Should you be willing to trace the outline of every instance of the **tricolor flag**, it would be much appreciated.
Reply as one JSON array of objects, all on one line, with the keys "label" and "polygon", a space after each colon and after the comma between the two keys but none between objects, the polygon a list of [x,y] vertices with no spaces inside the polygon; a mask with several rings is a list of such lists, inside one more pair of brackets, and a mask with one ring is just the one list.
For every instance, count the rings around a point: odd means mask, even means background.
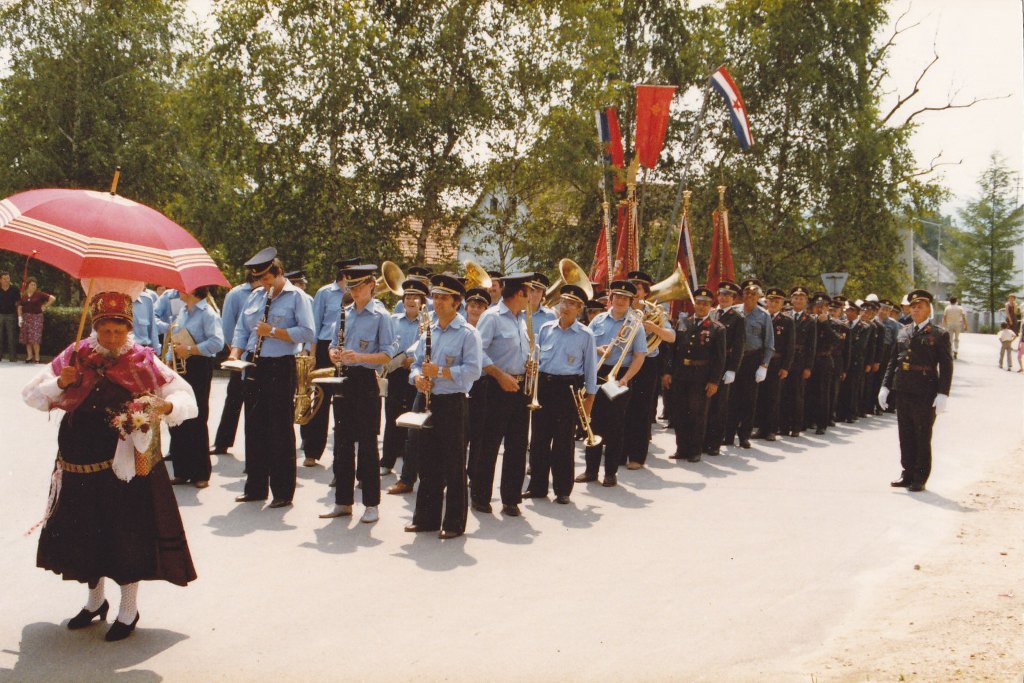
[{"label": "tricolor flag", "polygon": [[[624,169],[624,152],[621,133],[615,107],[608,107],[597,111],[595,115],[598,132],[605,160],[615,168]],[[618,192],[625,189],[625,182],[616,174],[614,178],[614,190]]]},{"label": "tricolor flag", "polygon": [[746,108],[739,90],[726,68],[722,66],[710,76],[710,81],[712,86],[723,98],[729,110],[733,127],[742,149],[746,152],[752,146],[753,140]]}]

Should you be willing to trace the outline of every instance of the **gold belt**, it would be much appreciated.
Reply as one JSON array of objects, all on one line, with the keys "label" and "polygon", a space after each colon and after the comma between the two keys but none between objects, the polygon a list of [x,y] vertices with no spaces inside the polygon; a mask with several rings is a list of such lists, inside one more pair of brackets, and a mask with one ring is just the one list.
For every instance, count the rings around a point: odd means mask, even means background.
[{"label": "gold belt", "polygon": [[709,364],[709,360],[703,360],[691,359],[683,359],[682,364],[685,366],[705,366]]},{"label": "gold belt", "polygon": [[84,464],[86,465],[70,463],[65,460],[58,454],[58,460],[61,470],[68,472],[79,474],[87,474],[96,473],[110,468],[113,462],[113,458],[98,463]]}]

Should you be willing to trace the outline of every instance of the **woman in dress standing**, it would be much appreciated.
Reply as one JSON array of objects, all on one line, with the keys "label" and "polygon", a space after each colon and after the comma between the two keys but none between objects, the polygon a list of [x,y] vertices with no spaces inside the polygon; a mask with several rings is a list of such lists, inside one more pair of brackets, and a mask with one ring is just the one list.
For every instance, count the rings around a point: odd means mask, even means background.
[{"label": "woman in dress standing", "polygon": [[44,319],[43,311],[55,301],[55,297],[38,289],[38,283],[35,277],[29,277],[24,284],[22,296],[18,306],[18,315],[22,322],[18,341],[26,347],[26,363],[40,363],[40,348]]},{"label": "woman in dress standing", "polygon": [[159,419],[173,426],[198,414],[192,388],[157,358],[152,350],[136,344],[130,334],[133,319],[132,296],[105,290],[90,301],[94,332],[90,337],[66,348],[21,391],[27,405],[42,410],[64,409],[58,433],[58,452],[51,483],[50,500],[38,547],[37,566],[89,585],[87,604],[67,625],[70,630],[86,627],[97,617],[104,621],[109,607],[104,597],[104,580],[108,576],[121,586],[120,610],[105,639],[113,642],[130,636],[139,620],[137,605],[138,581],[163,580],[183,586],[196,577],[178,509],[164,464],[160,461]]},{"label": "woman in dress standing", "polygon": [[206,488],[209,483],[211,468],[208,425],[209,403],[214,357],[223,347],[224,339],[219,313],[206,301],[209,287],[201,287],[190,293],[183,292],[179,295],[184,305],[167,333],[172,335],[181,330],[187,330],[194,343],[182,343],[172,340],[171,349],[174,356],[185,363],[184,379],[192,387],[198,407],[198,416],[188,420],[170,430],[171,437],[170,450],[174,478],[170,481],[174,486],[192,481],[197,488]]}]

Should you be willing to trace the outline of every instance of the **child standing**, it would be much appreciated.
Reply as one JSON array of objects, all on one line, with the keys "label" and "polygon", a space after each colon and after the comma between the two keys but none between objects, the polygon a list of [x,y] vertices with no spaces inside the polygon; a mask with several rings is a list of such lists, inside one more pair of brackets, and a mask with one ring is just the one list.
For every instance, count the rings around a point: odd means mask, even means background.
[{"label": "child standing", "polygon": [[[1001,344],[999,360],[999,366],[1001,370],[1002,368],[1004,354],[1007,362],[1007,370],[1012,372],[1012,343],[1016,336],[1015,332],[1010,329],[1010,325],[1006,322],[1001,323],[1001,329],[997,336]],[[1017,357],[1020,358],[1019,352]]]}]

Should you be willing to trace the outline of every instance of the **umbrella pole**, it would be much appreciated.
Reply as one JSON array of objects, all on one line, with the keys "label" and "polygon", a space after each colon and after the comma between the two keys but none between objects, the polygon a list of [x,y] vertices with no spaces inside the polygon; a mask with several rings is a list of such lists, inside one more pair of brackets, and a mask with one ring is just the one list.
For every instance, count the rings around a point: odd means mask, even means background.
[{"label": "umbrella pole", "polygon": [[117,187],[121,171],[121,167],[117,165],[113,178],[110,193],[112,196],[116,194]]},{"label": "umbrella pole", "polygon": [[78,345],[82,338],[90,301],[92,296],[92,291],[94,286],[95,278],[90,278],[87,294],[83,304],[77,333],[73,348],[74,352],[73,356],[75,365],[77,366],[78,360]]}]

